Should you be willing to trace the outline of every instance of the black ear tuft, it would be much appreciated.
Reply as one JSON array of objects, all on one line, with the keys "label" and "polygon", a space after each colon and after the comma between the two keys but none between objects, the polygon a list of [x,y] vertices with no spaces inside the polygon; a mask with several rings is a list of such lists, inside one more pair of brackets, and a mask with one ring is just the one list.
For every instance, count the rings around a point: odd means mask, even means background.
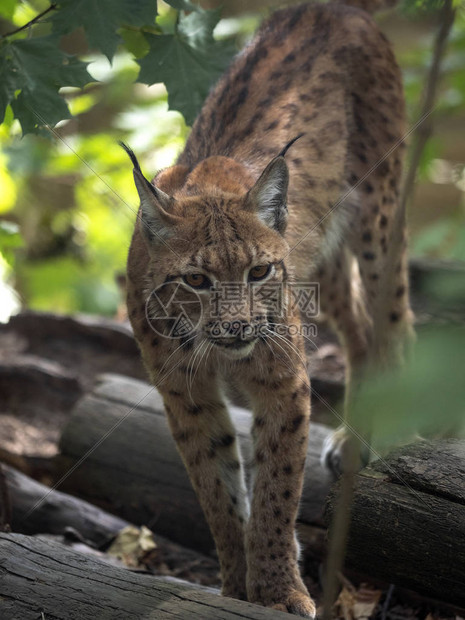
[{"label": "black ear tuft", "polygon": [[178,218],[168,212],[171,205],[175,200],[161,190],[157,188],[145,178],[141,171],[139,163],[132,149],[120,140],[119,144],[126,152],[132,161],[134,169],[133,172],[135,184],[140,198],[141,207],[138,215],[142,232],[150,247],[153,246],[156,238],[164,243],[166,238],[170,237],[173,233],[173,228]]},{"label": "black ear tuft", "polygon": [[141,172],[140,166],[138,161],[134,153],[130,147],[123,142],[118,140],[118,144],[123,148],[130,158],[132,162],[134,167],[137,171]]},{"label": "black ear tuft", "polygon": [[145,183],[147,187],[153,195],[157,196],[157,190],[147,178],[143,175],[138,161],[136,156],[130,147],[123,142],[119,140],[118,144],[123,148],[130,158],[133,164],[134,170],[138,172],[142,178]]},{"label": "black ear tuft", "polygon": [[278,155],[278,157],[284,157],[291,146],[299,139],[305,135],[304,133],[300,133],[299,135],[295,137],[282,149]]}]

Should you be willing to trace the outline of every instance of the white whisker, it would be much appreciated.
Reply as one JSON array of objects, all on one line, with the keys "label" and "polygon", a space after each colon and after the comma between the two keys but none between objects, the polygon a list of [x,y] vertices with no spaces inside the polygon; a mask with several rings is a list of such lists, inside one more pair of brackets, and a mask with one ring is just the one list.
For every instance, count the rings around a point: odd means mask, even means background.
[{"label": "white whisker", "polygon": [[191,392],[195,375],[194,370],[194,365],[198,357],[201,359],[202,355],[208,344],[206,340],[202,340],[196,348],[195,352],[191,357],[188,364],[188,369],[186,381],[189,395],[191,402],[194,403],[194,400]]},{"label": "white whisker", "polygon": [[297,355],[305,370],[307,373],[307,367],[306,363],[302,358],[299,351],[295,347],[294,345],[278,334],[270,330],[269,330],[268,334],[275,345],[279,347],[288,358],[291,363],[294,364],[294,361],[290,355],[278,341],[278,339],[281,340],[289,346],[293,352]]},{"label": "white whisker", "polygon": [[[317,351],[319,348],[313,340],[309,337],[299,332],[299,335],[305,339],[312,344],[312,345]],[[286,328],[288,328],[288,326],[283,323],[268,323],[268,325],[277,326],[282,326]]]},{"label": "white whisker", "polygon": [[160,374],[163,372],[166,366],[170,359],[188,343],[194,339],[196,338],[197,334],[195,334],[187,340],[176,347],[168,357],[165,361],[161,369],[160,370]]},{"label": "white whisker", "polygon": [[306,363],[302,357],[301,353],[298,349],[295,344],[290,341],[280,334],[278,334],[270,329],[270,334],[271,334],[286,344],[287,344],[291,351],[292,351],[298,356],[300,360],[305,366],[306,368]]}]

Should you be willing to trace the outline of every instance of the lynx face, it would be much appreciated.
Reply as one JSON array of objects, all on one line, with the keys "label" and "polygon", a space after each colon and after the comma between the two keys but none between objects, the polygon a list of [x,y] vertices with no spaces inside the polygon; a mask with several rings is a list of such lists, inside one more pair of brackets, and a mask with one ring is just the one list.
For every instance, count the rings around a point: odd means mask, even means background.
[{"label": "lynx face", "polygon": [[[198,346],[203,339],[227,357],[235,359],[249,356],[259,338],[265,338],[285,311],[285,298],[283,284],[287,276],[283,261],[290,248],[282,236],[285,230],[287,215],[286,199],[288,172],[283,157],[279,156],[272,161],[254,186],[247,191],[243,187],[240,195],[217,191],[213,195],[185,196],[185,191],[173,196],[166,194],[149,183],[136,168],[135,179],[141,199],[141,227],[150,257],[147,286],[147,318],[160,324],[160,318],[167,316],[163,330],[167,336],[175,337],[172,319],[184,308],[189,321],[184,338]],[[275,313],[269,312],[271,305]]]}]

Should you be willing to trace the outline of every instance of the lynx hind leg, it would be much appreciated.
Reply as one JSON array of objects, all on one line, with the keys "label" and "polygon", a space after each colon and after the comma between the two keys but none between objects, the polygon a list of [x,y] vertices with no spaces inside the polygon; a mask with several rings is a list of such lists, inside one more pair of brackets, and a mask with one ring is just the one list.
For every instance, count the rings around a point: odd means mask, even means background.
[{"label": "lynx hind leg", "polygon": [[[352,248],[357,257],[361,279],[365,293],[366,307],[373,325],[372,338],[368,353],[368,363],[371,372],[382,371],[401,365],[405,360],[408,349],[414,340],[413,315],[410,307],[409,294],[407,246],[405,219],[399,203],[399,192],[400,164],[399,159],[394,158],[387,174],[382,178],[376,176],[367,182],[369,191],[362,192],[360,227],[352,241]],[[363,380],[364,369],[360,368],[360,380]]]},{"label": "lynx hind leg", "polygon": [[[405,224],[398,205],[397,165],[394,160],[391,174],[382,179],[378,176],[365,181],[361,185],[359,218],[348,241],[352,256],[356,257],[356,263],[351,264],[352,273],[344,272],[334,273],[338,268],[338,258],[328,272],[327,293],[328,315],[345,346],[348,366],[346,387],[345,410],[346,421],[350,421],[351,398],[356,397],[357,388],[364,379],[368,367],[371,372],[381,370],[403,363],[406,348],[413,339],[413,315],[410,308],[409,298]],[[348,458],[347,429],[341,426],[327,442],[323,456],[324,462],[336,472],[346,469]],[[351,306],[351,312],[344,312],[344,302],[334,304],[333,297],[340,299],[343,287],[350,292],[349,299],[345,304]],[[365,450],[362,457],[366,461],[369,453]],[[322,293],[322,304],[325,299]]]},{"label": "lynx hind leg", "polygon": [[[346,246],[338,251],[319,268],[316,278],[320,283],[320,302],[321,310],[331,326],[338,335],[344,347],[346,360],[346,389],[342,411],[332,410],[341,423],[338,429],[328,437],[324,445],[321,458],[322,464],[330,469],[336,475],[348,469],[350,463],[349,444],[348,445],[350,418],[349,411],[351,396],[358,379],[358,370],[366,362],[372,339],[372,320],[367,312],[362,285],[356,259],[353,254]],[[362,455],[363,460],[367,460],[366,449]]]},{"label": "lynx hind leg", "polygon": [[352,100],[353,130],[349,139],[349,160],[347,164],[347,179],[351,187],[356,188],[359,206],[357,218],[353,221],[348,244],[358,261],[361,280],[365,294],[367,311],[373,323],[373,339],[370,346],[370,364],[379,367],[397,363],[401,360],[405,343],[413,333],[412,326],[412,315],[409,303],[406,246],[405,216],[400,206],[400,185],[402,177],[402,164],[404,151],[405,107],[400,72],[389,46],[379,33],[369,31],[366,45],[379,53],[361,55],[354,73]]},{"label": "lynx hind leg", "polygon": [[[346,238],[346,242],[358,264],[360,312],[356,312],[353,318],[357,324],[361,320],[368,327],[359,347],[360,324],[355,330],[355,340],[349,336],[352,321],[342,320],[336,327],[346,346],[349,365],[346,401],[347,408],[357,385],[363,379],[367,365],[372,369],[390,366],[402,360],[405,347],[413,335],[413,316],[409,305],[405,224],[405,218],[399,206],[400,182],[402,177],[403,139],[405,128],[405,109],[400,73],[390,48],[383,37],[377,31],[370,29],[365,32],[365,47],[377,50],[376,54],[354,52],[352,104],[353,126],[348,145],[350,157],[347,163],[347,182],[357,191],[358,207],[356,217],[352,220],[350,233]],[[331,446],[326,449],[326,458],[335,463],[342,454],[347,434],[340,430],[335,435]]]},{"label": "lynx hind leg", "polygon": [[346,180],[357,193],[358,213],[352,221],[347,243],[358,260],[361,279],[366,296],[367,311],[373,323],[373,339],[370,349],[371,363],[379,366],[401,357],[403,337],[411,332],[412,317],[409,306],[405,238],[405,218],[399,206],[400,185],[402,177],[402,162],[405,149],[405,103],[400,70],[396,62],[390,45],[379,31],[354,16],[352,36],[356,37],[348,57],[351,67],[351,131],[349,136]]},{"label": "lynx hind leg", "polygon": [[367,310],[373,323],[373,337],[369,353],[371,363],[377,368],[382,369],[401,363],[404,359],[406,348],[413,338],[413,314],[410,308],[406,232],[403,220],[399,213],[397,197],[380,192],[378,196],[373,195],[370,200],[362,204],[362,214],[358,237],[352,241],[353,250],[358,259],[360,275],[365,292]]}]

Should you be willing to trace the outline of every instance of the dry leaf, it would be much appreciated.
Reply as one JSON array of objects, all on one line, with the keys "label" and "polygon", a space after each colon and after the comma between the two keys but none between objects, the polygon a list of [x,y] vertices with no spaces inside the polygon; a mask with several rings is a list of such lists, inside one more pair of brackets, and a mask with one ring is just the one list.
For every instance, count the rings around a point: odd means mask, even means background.
[{"label": "dry leaf", "polygon": [[378,600],[370,602],[355,602],[352,609],[353,618],[356,620],[369,619],[372,615],[377,605]]},{"label": "dry leaf", "polygon": [[353,606],[355,601],[354,591],[350,590],[345,585],[340,592],[335,604],[336,609],[340,612],[337,614],[342,616],[345,620],[353,620],[352,611]]},{"label": "dry leaf", "polygon": [[130,567],[138,567],[142,558],[150,551],[156,548],[156,544],[153,537],[153,534],[147,527],[143,526],[140,529],[133,526],[129,526],[120,531],[118,535],[110,547],[107,553],[118,558]]},{"label": "dry leaf", "polygon": [[378,604],[382,594],[382,590],[377,590],[370,588],[363,584],[357,589],[349,582],[345,580],[345,584],[342,589],[336,602],[336,607],[345,620],[367,620],[372,616]]},{"label": "dry leaf", "polygon": [[371,617],[374,612],[376,607],[378,604],[382,594],[382,590],[377,590],[367,587],[366,584],[361,584],[360,588],[357,591],[355,596],[356,600],[353,606],[353,616],[355,620],[367,619]]}]

